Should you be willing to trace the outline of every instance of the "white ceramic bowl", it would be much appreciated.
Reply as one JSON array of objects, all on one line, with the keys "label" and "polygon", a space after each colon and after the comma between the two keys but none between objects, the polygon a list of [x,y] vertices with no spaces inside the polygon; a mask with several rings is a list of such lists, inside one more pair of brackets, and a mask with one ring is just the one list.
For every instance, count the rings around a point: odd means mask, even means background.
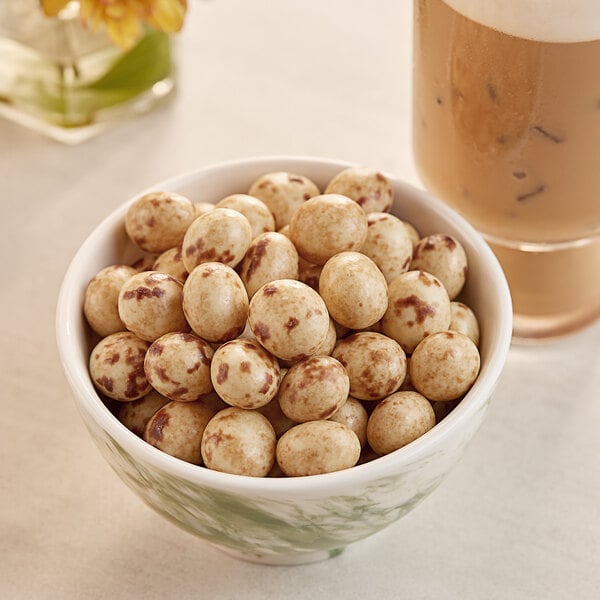
[{"label": "white ceramic bowl", "polygon": [[[127,262],[136,257],[125,235],[123,224],[127,202],[101,222],[77,252],[64,278],[57,309],[57,339],[61,359],[81,416],[98,448],[122,480],[150,506],[178,526],[243,559],[273,564],[290,564],[308,562],[336,555],[347,545],[375,533],[405,515],[435,489],[459,458],[482,423],[493,390],[504,365],[510,343],[512,318],[510,296],[503,273],[488,246],[469,224],[438,200],[390,176],[396,198],[391,212],[415,225],[422,235],[439,232],[455,235],[464,245],[469,261],[469,276],[463,297],[477,312],[481,328],[481,372],[475,384],[455,410],[425,435],[396,452],[347,470],[301,478],[255,478],[221,473],[181,461],[154,448],[125,428],[104,405],[88,376],[89,336],[81,310],[85,287],[94,274],[109,264]],[[247,190],[251,182],[263,173],[285,170],[306,175],[322,187],[349,163],[324,159],[296,157],[266,157],[219,164],[160,183],[152,188],[180,192],[194,201],[217,201],[229,194]]]}]

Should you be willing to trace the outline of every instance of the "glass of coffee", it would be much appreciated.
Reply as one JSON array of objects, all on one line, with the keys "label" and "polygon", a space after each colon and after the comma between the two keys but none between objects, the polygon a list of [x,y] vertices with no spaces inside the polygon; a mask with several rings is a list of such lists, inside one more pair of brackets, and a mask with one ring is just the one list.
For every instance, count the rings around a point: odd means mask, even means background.
[{"label": "glass of coffee", "polygon": [[413,144],[417,169],[425,186],[467,218],[484,235],[504,269],[514,298],[514,337],[532,340],[559,336],[579,329],[600,316],[600,2],[594,0],[458,0],[414,0]]}]

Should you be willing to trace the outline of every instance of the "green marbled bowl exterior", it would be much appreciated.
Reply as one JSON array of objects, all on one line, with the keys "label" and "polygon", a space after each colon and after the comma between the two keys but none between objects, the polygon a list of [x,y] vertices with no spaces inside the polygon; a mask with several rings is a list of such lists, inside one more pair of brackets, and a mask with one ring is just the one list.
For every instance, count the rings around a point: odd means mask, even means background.
[{"label": "green marbled bowl exterior", "polygon": [[393,474],[338,490],[335,494],[299,494],[295,492],[284,497],[233,492],[201,484],[168,471],[131,454],[92,420],[83,416],[89,431],[100,451],[121,479],[151,508],[185,530],[225,549],[233,550],[251,560],[278,563],[278,558],[298,555],[299,563],[307,553],[322,552],[333,555],[347,545],[370,536],[394,522],[412,510],[434,490],[462,455],[467,444],[484,418],[487,402],[469,423],[469,430],[461,429],[444,447],[436,449]]}]

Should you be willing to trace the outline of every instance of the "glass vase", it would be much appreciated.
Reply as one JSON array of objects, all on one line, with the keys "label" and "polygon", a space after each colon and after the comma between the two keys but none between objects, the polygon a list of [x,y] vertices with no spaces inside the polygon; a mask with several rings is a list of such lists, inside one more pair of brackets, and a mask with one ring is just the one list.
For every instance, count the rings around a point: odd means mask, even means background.
[{"label": "glass vase", "polygon": [[38,0],[0,0],[0,114],[65,143],[78,143],[98,133],[110,125],[137,114],[150,110],[174,91],[174,70],[171,39],[168,35],[148,28],[135,46],[126,52],[114,45],[101,30],[93,32],[83,26],[78,16],[78,6],[76,1],[69,3],[58,17],[51,18],[44,16]]}]

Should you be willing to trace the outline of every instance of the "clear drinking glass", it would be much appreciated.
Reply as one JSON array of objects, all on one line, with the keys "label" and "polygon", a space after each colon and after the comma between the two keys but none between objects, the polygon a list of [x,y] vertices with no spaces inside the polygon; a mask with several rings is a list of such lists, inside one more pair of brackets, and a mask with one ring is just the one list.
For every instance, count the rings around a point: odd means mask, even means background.
[{"label": "clear drinking glass", "polygon": [[532,340],[557,336],[576,330],[600,316],[600,3],[596,0],[511,0],[414,0],[414,88],[413,139],[416,164],[424,185],[466,217],[485,236],[504,268],[514,298],[514,337]]},{"label": "clear drinking glass", "polygon": [[77,2],[73,1],[55,18],[48,18],[43,14],[39,0],[0,0],[0,114],[64,142],[75,143],[86,139],[115,122],[150,109],[174,90],[174,73],[170,38],[167,34],[149,29],[131,50],[123,51],[112,43],[102,31],[93,32],[83,26],[79,19]]}]

